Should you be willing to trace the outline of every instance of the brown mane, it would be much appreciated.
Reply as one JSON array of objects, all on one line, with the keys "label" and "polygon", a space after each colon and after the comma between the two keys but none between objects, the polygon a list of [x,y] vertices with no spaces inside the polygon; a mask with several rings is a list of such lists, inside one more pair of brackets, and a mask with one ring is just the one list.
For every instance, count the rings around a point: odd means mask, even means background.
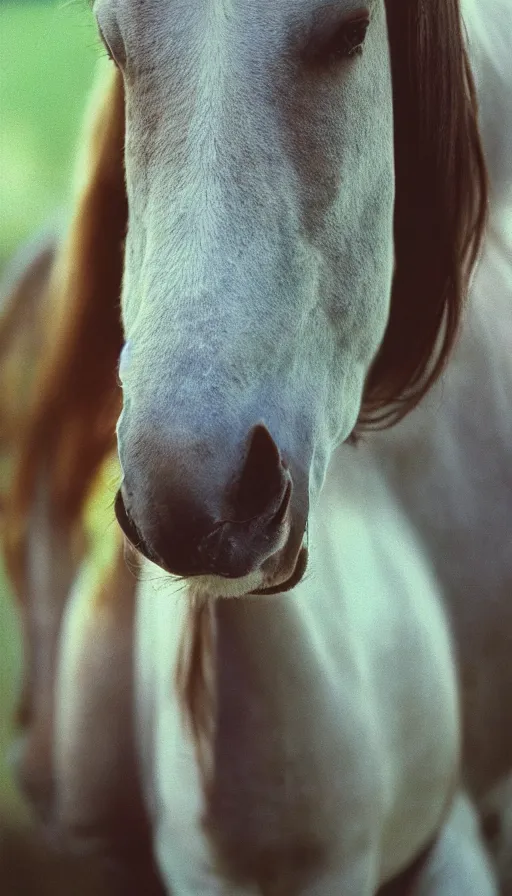
[{"label": "brown mane", "polygon": [[14,459],[13,481],[6,508],[5,525],[5,550],[9,573],[20,588],[24,576],[26,527],[39,476],[43,475],[48,486],[53,514],[61,526],[70,527],[77,521],[94,474],[108,452],[115,450],[115,422],[122,402],[116,374],[122,339],[119,304],[127,210],[124,176],[124,98],[120,75],[114,69],[95,94],[86,154],[81,163],[87,177],[77,199],[67,238],[56,254],[44,301],[47,310],[43,340],[44,348],[39,359],[24,420],[20,422],[19,447]]},{"label": "brown mane", "polygon": [[488,211],[488,181],[478,125],[476,92],[463,37],[459,0],[415,0],[405,3],[389,0],[386,4],[392,67],[396,185],[394,228],[395,248],[395,273],[392,291],[390,316],[384,340],[367,379],[358,429],[394,424],[416,406],[442,372],[456,341],[470,277],[483,241]]},{"label": "brown mane", "polygon": [[[10,456],[24,418],[24,410],[28,397],[31,393],[32,379],[34,372],[33,359],[38,358],[42,352],[43,323],[46,304],[42,300],[55,256],[55,238],[46,238],[29,247],[29,252],[21,253],[22,258],[16,258],[6,276],[6,284],[0,297],[0,372],[3,392],[0,397],[0,453]],[[28,359],[29,363],[20,364],[20,358]]]}]

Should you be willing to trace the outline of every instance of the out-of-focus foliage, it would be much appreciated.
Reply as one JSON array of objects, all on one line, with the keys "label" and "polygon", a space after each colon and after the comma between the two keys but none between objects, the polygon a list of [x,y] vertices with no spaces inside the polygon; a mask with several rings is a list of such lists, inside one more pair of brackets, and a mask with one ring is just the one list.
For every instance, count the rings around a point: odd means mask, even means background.
[{"label": "out-of-focus foliage", "polygon": [[[76,149],[84,107],[98,57],[103,54],[87,0],[60,0],[54,2],[7,2],[0,0],[0,281],[5,264],[23,243],[67,213],[72,189]],[[103,892],[98,885],[82,888],[68,867],[50,857],[26,828],[17,826],[26,820],[27,815],[9,772],[8,753],[13,737],[12,720],[18,693],[23,658],[15,608],[0,563],[0,891],[3,896],[18,894],[59,894]],[[5,465],[0,471],[0,476],[6,476]]]},{"label": "out-of-focus foliage", "polygon": [[73,156],[86,95],[96,60],[102,52],[98,40],[94,21],[86,0],[59,0],[55,2],[7,2],[0,3],[0,269],[20,243],[44,225],[50,217],[65,208],[70,189]]}]

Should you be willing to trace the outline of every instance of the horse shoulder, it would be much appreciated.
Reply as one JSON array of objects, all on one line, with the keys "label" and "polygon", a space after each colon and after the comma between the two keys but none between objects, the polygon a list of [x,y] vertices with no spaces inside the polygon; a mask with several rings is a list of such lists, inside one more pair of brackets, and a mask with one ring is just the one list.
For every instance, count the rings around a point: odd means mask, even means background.
[{"label": "horse shoulder", "polygon": [[[316,549],[316,568],[335,562],[339,579],[335,594],[352,593],[347,621],[366,667],[367,687],[366,701],[372,708],[374,730],[378,733],[381,769],[387,772],[387,810],[383,838],[386,845],[382,854],[389,857],[384,876],[390,876],[400,867],[400,863],[431,836],[450,801],[457,778],[459,757],[459,720],[454,651],[442,602],[442,593],[428,557],[396,498],[365,445],[352,449],[342,448],[337,451],[321,498],[322,526]],[[337,607],[332,603],[326,628],[336,631],[334,619]]]}]

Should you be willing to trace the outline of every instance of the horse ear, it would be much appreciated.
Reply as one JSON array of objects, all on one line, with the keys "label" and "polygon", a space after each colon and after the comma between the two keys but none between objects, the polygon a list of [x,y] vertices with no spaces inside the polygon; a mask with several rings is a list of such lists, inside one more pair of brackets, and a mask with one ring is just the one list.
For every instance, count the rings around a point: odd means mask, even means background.
[{"label": "horse ear", "polygon": [[120,408],[120,391],[117,380],[117,366],[122,343],[122,333],[119,308],[127,217],[127,204],[124,175],[124,100],[122,79],[117,70],[109,66],[108,72],[102,72],[93,92],[86,135],[82,140],[83,151],[78,165],[79,187],[67,235],[57,248],[44,299],[46,309],[44,338],[14,462],[14,478],[7,510],[7,526],[19,549],[18,560],[22,563],[22,534],[34,497],[37,479],[43,475],[55,519],[67,526],[78,517],[92,478],[106,454],[114,446],[116,418]]},{"label": "horse ear", "polygon": [[386,0],[393,92],[396,189],[394,225],[395,269],[391,300],[390,317],[384,340],[367,379],[358,427],[397,422],[420,401],[442,370],[455,341],[472,268],[479,253],[487,219],[488,188],[486,171],[478,126],[475,89],[464,41],[459,0],[409,0],[405,3]]}]

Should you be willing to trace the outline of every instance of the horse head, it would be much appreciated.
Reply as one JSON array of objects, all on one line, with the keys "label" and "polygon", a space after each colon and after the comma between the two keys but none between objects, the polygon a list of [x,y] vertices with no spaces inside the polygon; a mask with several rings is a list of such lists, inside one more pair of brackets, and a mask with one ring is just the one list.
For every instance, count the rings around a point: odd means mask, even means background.
[{"label": "horse head", "polygon": [[318,496],[333,449],[370,421],[397,419],[416,403],[440,371],[454,339],[471,264],[478,249],[485,213],[485,176],[477,128],[474,92],[464,46],[457,2],[388,2],[320,4],[306,0],[239,6],[100,0],[93,6],[102,37],[122,79],[125,102],[125,155],[128,219],[122,297],[124,344],[120,368],[124,402],[117,432],[123,480],[117,501],[118,519],[128,538],[147,556],[173,574],[205,577],[210,590],[230,586],[240,593],[281,586],[294,579],[310,505]]}]

